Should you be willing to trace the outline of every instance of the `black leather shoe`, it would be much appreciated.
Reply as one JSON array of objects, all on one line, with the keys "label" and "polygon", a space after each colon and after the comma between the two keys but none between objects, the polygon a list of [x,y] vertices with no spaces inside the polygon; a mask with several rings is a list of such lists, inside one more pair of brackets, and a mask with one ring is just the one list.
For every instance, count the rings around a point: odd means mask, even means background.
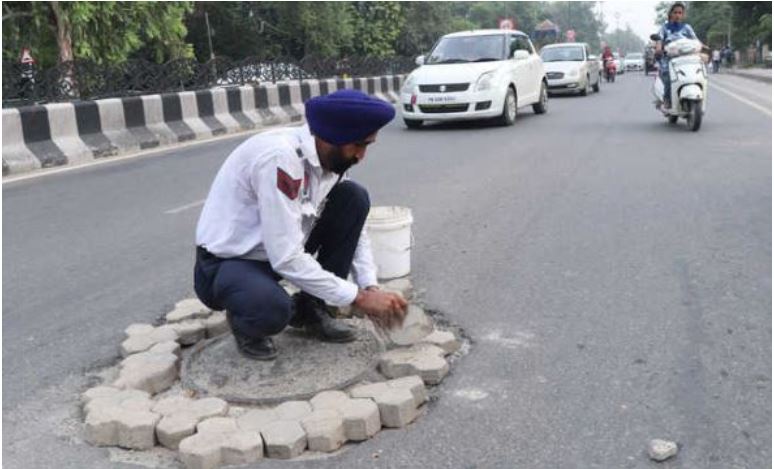
[{"label": "black leather shoe", "polygon": [[[243,334],[234,329],[232,325],[231,329],[239,352],[247,358],[264,361],[274,360],[278,355],[276,347],[274,345],[273,340],[269,337],[251,337]],[[231,316],[228,312],[227,317],[231,326]]]},{"label": "black leather shoe", "polygon": [[324,341],[341,343],[354,341],[356,338],[356,332],[354,328],[340,320],[334,319],[330,314],[328,310],[328,306],[321,300],[302,292],[294,297],[294,305],[295,309],[293,317],[290,323],[293,327],[303,327],[310,334]]}]

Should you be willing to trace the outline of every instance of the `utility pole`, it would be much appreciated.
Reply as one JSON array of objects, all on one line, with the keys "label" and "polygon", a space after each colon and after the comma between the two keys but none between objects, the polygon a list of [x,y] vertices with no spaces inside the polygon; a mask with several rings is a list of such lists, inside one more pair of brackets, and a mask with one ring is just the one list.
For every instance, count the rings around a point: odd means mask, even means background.
[{"label": "utility pole", "polygon": [[205,19],[207,30],[207,34],[209,46],[210,56],[210,60],[214,59],[215,58],[213,50],[211,35],[211,30],[207,12],[205,10]]}]

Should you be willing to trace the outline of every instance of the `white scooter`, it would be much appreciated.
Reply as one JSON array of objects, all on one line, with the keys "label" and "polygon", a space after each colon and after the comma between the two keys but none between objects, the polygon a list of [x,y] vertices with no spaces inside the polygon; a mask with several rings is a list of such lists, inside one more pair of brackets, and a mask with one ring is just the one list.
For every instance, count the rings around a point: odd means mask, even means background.
[{"label": "white scooter", "polygon": [[[699,131],[706,108],[707,91],[708,85],[707,79],[708,73],[705,65],[700,55],[702,45],[700,41],[689,39],[679,39],[667,45],[664,51],[669,58],[669,75],[671,82],[671,108],[665,110],[663,100],[664,87],[659,73],[656,77],[652,90],[655,106],[673,125],[680,118],[686,118],[689,130]],[[658,35],[650,38],[657,41]]]}]

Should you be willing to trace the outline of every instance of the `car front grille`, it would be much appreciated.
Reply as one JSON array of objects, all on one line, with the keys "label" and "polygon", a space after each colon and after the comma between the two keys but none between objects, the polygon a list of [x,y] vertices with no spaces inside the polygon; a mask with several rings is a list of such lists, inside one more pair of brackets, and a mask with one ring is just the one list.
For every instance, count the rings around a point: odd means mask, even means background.
[{"label": "car front grille", "polygon": [[420,111],[427,114],[442,113],[452,113],[467,112],[469,104],[465,103],[463,104],[454,104],[432,105],[419,105]]},{"label": "car front grille", "polygon": [[460,83],[456,84],[447,84],[425,85],[420,85],[419,88],[420,92],[431,93],[456,92],[462,92],[467,90],[469,86],[469,83]]},{"label": "car front grille", "polygon": [[560,79],[564,77],[564,73],[560,72],[549,72],[545,75],[549,79]]}]

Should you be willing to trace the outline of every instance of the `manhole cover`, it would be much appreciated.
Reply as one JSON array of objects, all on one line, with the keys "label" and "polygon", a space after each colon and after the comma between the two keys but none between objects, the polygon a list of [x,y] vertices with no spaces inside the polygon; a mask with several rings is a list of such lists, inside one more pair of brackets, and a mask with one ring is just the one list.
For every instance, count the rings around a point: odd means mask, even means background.
[{"label": "manhole cover", "polygon": [[293,399],[309,399],[322,390],[343,388],[358,381],[376,366],[383,347],[372,333],[361,328],[356,341],[344,344],[325,343],[309,337],[300,331],[289,329],[273,338],[280,354],[275,360],[266,362],[247,359],[238,352],[233,337],[229,334],[198,344],[184,360],[182,368],[182,382],[184,387],[209,396],[219,397],[234,403],[257,404],[270,404]]}]

